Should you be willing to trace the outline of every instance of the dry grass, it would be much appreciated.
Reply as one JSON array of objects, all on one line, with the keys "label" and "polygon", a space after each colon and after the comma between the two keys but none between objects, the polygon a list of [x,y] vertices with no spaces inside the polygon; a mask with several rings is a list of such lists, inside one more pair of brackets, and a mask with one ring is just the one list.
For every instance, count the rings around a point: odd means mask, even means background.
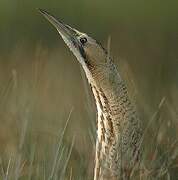
[{"label": "dry grass", "polygon": [[[92,179],[93,169],[95,133],[95,107],[93,102],[90,97],[91,95],[84,77],[78,65],[67,51],[61,48],[57,48],[50,51],[46,48],[39,46],[33,49],[28,47],[17,46],[15,50],[7,55],[0,58],[0,145],[0,179],[7,180],[35,180],[46,179],[51,180],[66,179],[75,180]],[[165,87],[157,86],[156,91],[147,91],[142,85],[149,79],[149,75],[139,78],[145,72],[134,73],[131,69],[130,64],[125,61],[121,60],[118,62],[121,73],[126,80],[132,96],[136,101],[145,128],[142,147],[143,149],[143,158],[141,162],[141,172],[133,174],[133,179],[176,179],[178,176],[178,144],[177,140],[178,136],[177,132],[178,128],[177,119],[177,88],[173,83],[169,84]],[[168,89],[167,93],[161,93],[164,89]],[[154,86],[157,82],[153,82],[150,86]]]}]

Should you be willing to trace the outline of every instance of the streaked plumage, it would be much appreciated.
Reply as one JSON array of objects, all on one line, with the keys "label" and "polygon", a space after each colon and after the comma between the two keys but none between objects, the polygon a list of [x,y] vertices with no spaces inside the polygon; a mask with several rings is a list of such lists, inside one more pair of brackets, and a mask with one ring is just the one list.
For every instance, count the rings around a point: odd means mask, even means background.
[{"label": "streaked plumage", "polygon": [[82,66],[92,90],[96,102],[97,112],[97,136],[96,145],[95,168],[94,180],[104,180],[109,179],[113,180],[126,178],[128,179],[133,168],[139,160],[139,151],[141,136],[140,120],[136,112],[135,108],[132,104],[129,98],[126,85],[120,76],[112,60],[104,48],[95,40],[84,33],[79,32],[78,30],[74,29],[69,26],[62,23],[56,19],[44,10],[39,11],[54,25],[65,42]]}]

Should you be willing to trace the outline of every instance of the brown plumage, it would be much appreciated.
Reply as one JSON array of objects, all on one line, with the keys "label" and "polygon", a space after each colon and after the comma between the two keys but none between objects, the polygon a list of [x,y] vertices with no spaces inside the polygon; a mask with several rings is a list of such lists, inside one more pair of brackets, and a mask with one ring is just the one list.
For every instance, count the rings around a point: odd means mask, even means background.
[{"label": "brown plumage", "polygon": [[60,22],[44,10],[39,11],[54,25],[65,42],[82,66],[92,90],[96,102],[97,112],[97,133],[96,148],[95,165],[94,180],[107,180],[129,179],[131,173],[136,164],[139,160],[140,156],[139,153],[141,137],[141,133],[140,120],[133,105],[130,100],[128,94],[126,85],[120,76],[113,62],[104,48],[95,40],[84,33],[82,33]]}]

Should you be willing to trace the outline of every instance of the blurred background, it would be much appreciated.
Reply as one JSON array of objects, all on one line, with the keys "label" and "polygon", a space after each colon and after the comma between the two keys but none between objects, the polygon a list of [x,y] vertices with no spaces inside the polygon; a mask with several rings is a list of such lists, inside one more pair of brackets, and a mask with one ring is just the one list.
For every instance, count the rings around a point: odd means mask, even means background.
[{"label": "blurred background", "polygon": [[[85,32],[102,43],[105,48],[109,37],[111,37],[111,53],[114,61],[128,86],[130,95],[137,106],[145,130],[143,147],[144,151],[142,164],[143,172],[139,178],[148,179],[178,179],[178,146],[177,142],[178,136],[178,17],[177,9],[178,1],[162,1],[156,0],[145,1],[137,0],[133,1],[129,0],[47,0],[0,0],[0,123],[0,179],[38,179],[89,179],[93,178],[95,133],[96,126],[95,121],[96,115],[94,102],[84,74],[75,58],[63,42],[55,29],[38,13],[37,8],[46,9],[61,20],[82,32]],[[133,179],[137,179],[136,175]]]}]

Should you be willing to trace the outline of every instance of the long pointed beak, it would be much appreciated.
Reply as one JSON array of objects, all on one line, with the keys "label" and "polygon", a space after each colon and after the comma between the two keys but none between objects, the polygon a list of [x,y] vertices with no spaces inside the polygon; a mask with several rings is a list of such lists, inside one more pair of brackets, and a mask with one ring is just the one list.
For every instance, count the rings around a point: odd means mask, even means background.
[{"label": "long pointed beak", "polygon": [[80,32],[63,23],[58,20],[53,16],[46,11],[41,9],[39,9],[39,12],[55,27],[61,36],[64,41],[77,58],[78,59],[80,59],[81,58],[79,57],[86,58],[86,56],[83,48],[81,44],[78,39],[78,37],[80,34]]},{"label": "long pointed beak", "polygon": [[75,33],[76,33],[72,28],[67,25],[66,25],[58,20],[56,18],[46,11],[41,9],[39,9],[39,11],[51,24],[55,27],[62,37],[64,37],[68,39],[74,39],[75,37]]}]

